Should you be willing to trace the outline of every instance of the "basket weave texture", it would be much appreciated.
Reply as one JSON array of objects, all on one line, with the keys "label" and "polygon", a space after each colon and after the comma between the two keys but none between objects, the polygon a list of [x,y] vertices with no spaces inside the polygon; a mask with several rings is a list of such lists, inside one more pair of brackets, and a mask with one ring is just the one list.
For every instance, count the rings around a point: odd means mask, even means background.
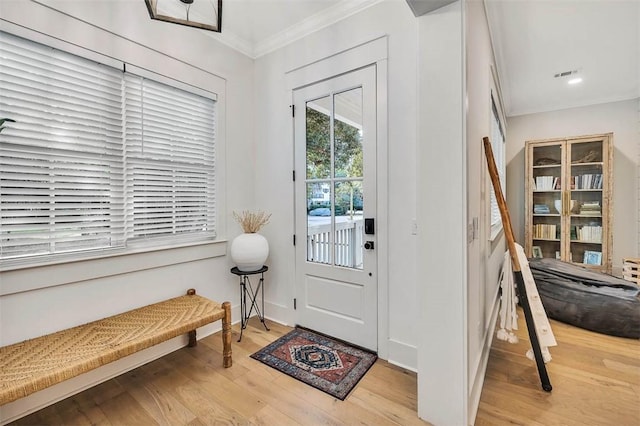
[{"label": "basket weave texture", "polygon": [[627,280],[635,283],[640,286],[640,258],[623,258],[623,278]]},{"label": "basket weave texture", "polygon": [[224,309],[218,303],[197,295],[186,295],[150,305],[100,320],[0,348],[0,405],[13,401],[121,358],[188,332],[224,317]]}]

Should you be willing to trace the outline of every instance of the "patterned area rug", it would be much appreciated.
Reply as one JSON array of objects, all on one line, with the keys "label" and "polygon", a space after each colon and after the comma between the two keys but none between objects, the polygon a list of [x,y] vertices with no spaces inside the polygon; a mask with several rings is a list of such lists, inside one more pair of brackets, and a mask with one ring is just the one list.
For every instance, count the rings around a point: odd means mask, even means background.
[{"label": "patterned area rug", "polygon": [[255,353],[251,357],[286,374],[342,400],[346,397],[378,358],[376,354],[347,344],[303,328],[297,328]]}]

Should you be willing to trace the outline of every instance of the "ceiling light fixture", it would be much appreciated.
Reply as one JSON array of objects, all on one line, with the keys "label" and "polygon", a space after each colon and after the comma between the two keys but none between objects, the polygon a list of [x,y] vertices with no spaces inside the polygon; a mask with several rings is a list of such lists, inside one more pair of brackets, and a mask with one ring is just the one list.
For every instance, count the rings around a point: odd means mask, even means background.
[{"label": "ceiling light fixture", "polygon": [[568,81],[569,86],[570,85],[573,85],[581,83],[584,80],[581,78],[579,76]]},{"label": "ceiling light fixture", "polygon": [[209,30],[217,32],[221,32],[221,24],[222,0],[145,0],[150,16],[153,19]]}]

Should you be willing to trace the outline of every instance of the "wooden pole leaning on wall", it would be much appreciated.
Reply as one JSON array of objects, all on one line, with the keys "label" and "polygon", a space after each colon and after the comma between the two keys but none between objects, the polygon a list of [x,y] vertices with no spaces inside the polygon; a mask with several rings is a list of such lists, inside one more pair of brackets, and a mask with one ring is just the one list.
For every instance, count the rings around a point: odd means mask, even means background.
[{"label": "wooden pole leaning on wall", "polygon": [[483,142],[489,173],[500,213],[511,259],[513,272],[519,295],[519,300],[524,312],[529,337],[533,351],[537,367],[543,390],[549,392],[553,389],[546,369],[529,302],[515,244],[515,239],[509,213],[501,187],[497,168],[495,162],[490,141],[488,137],[484,137]]}]

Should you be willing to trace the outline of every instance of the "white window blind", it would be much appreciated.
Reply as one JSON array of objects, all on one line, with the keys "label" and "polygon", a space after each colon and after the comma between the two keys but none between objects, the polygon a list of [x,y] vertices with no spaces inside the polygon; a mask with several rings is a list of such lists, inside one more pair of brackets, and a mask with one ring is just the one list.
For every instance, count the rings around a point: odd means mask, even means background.
[{"label": "white window blind", "polygon": [[[495,103],[492,98],[491,130],[491,143],[497,170],[499,175],[502,192],[505,194],[506,183],[505,180],[506,176],[505,153],[505,141],[504,134]],[[491,187],[491,227],[492,235],[502,228],[502,222],[500,212],[494,190]]]},{"label": "white window blind", "polygon": [[215,101],[144,78],[128,74],[125,78],[125,101],[126,155],[127,237],[133,240],[178,236],[185,238],[215,237],[215,152],[213,144],[215,133],[214,123]]},{"label": "white window blind", "polygon": [[12,118],[16,123],[6,123],[0,137],[0,259],[4,260],[123,247],[134,241],[144,240],[148,244],[170,245],[175,242],[211,239],[215,234],[215,100],[145,78],[140,77],[5,33],[0,32],[0,118]]},{"label": "white window blind", "polygon": [[111,247],[123,244],[124,228],[122,178],[121,71],[0,32],[0,117],[16,119],[0,135],[0,256],[7,258]]}]

